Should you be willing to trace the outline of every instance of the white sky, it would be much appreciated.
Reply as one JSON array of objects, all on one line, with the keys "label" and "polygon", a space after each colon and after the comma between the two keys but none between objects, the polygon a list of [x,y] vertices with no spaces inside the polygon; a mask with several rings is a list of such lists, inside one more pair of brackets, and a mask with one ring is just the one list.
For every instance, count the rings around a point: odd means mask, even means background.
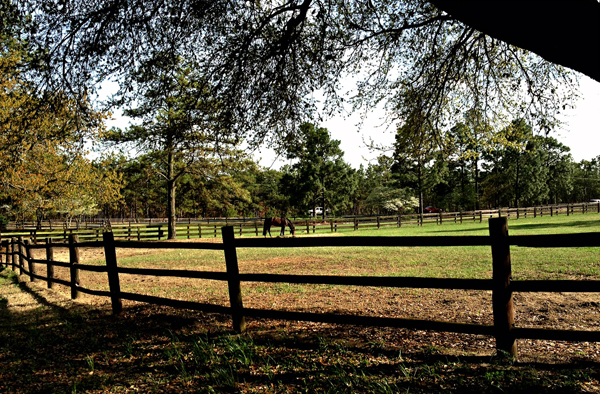
[{"label": "white sky", "polygon": [[[551,135],[570,148],[574,160],[578,162],[584,159],[589,160],[600,155],[600,123],[597,119],[600,108],[600,83],[582,75],[580,82],[580,98],[575,109],[570,110],[563,115],[562,120],[566,123],[562,130],[557,130]],[[374,111],[365,121],[360,129],[356,126],[360,119],[358,113],[346,118],[339,116],[331,119],[318,125],[328,129],[332,138],[341,141],[340,147],[345,152],[344,158],[352,167],[357,168],[362,164],[366,167],[369,161],[374,161],[380,152],[371,152],[366,146],[371,138],[378,145],[390,145],[394,140],[393,128],[386,129],[382,124],[381,113]],[[265,147],[253,155],[263,167],[279,168],[286,161],[278,160],[273,152]],[[127,119],[115,114],[115,120],[109,122],[109,126],[127,127],[128,123]]]},{"label": "white sky", "polygon": [[[583,75],[580,81],[580,98],[575,108],[564,113],[560,120],[566,123],[563,128],[552,133],[551,136],[555,138],[570,148],[574,161],[589,160],[600,155],[600,122],[598,118],[600,107],[600,83],[593,80]],[[370,152],[366,145],[370,139],[380,145],[391,145],[394,140],[393,127],[386,131],[385,126],[381,126],[383,113],[372,112],[360,129],[356,125],[360,119],[357,114],[349,118],[335,117],[319,125],[328,129],[332,138],[341,141],[340,146],[345,153],[344,158],[352,167],[357,168],[362,164],[366,167],[370,159],[374,162],[380,152]],[[255,154],[256,159],[262,158],[259,163],[266,167],[278,168],[286,162],[277,160],[274,153],[265,148]]]}]

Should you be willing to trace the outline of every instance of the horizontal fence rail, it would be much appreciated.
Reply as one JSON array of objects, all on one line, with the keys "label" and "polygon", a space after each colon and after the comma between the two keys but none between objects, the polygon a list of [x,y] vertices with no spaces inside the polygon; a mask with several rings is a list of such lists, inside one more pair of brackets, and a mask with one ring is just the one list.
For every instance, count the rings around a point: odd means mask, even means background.
[{"label": "horizontal fence rail", "polygon": [[[446,223],[481,222],[496,217],[521,218],[592,213],[600,213],[600,203],[580,203],[576,204],[561,204],[532,207],[433,213],[367,216],[351,216],[338,218],[320,219],[315,218],[292,220],[299,234],[314,234],[326,232],[351,231],[388,228],[409,225],[421,225],[431,223],[441,224]],[[36,244],[39,239],[50,238],[67,240],[71,234],[78,234],[81,240],[98,241],[102,240],[102,233],[107,229],[113,232],[115,239],[133,241],[166,240],[168,225],[166,219],[105,219],[81,221],[76,223],[72,221],[43,221],[39,223],[21,221],[0,227],[0,238],[11,238],[15,236],[31,237]],[[176,220],[176,231],[178,238],[218,238],[222,226],[232,226],[237,236],[262,236],[264,218],[192,218]]]},{"label": "horizontal fence rail", "polygon": [[[56,284],[71,288],[71,298],[78,298],[80,293],[111,298],[114,314],[122,312],[122,299],[214,313],[231,314],[235,331],[244,331],[246,317],[323,322],[329,323],[442,331],[496,336],[497,348],[516,355],[516,339],[543,339],[573,341],[600,341],[600,331],[564,330],[521,328],[514,326],[513,292],[600,292],[600,281],[554,280],[532,280],[512,281],[510,258],[510,247],[600,247],[600,233],[554,235],[508,236],[507,217],[490,218],[490,236],[385,237],[310,237],[288,238],[235,238],[238,229],[230,225],[221,228],[223,242],[214,243],[199,243],[149,242],[115,240],[115,232],[103,231],[101,240],[79,242],[78,234],[69,234],[67,242],[46,238],[44,243],[35,244],[21,236],[2,241],[1,265],[28,276],[31,281],[46,281],[49,288]],[[400,318],[302,312],[249,308],[243,307],[242,282],[249,282],[407,288],[451,289],[492,291],[494,326],[487,325]],[[238,248],[357,247],[446,247],[451,246],[491,246],[493,265],[493,279],[469,279],[414,277],[386,277],[239,273],[237,254]],[[230,306],[225,306],[124,292],[120,290],[119,274],[214,280],[228,282]],[[199,249],[223,251],[226,272],[118,267],[116,248]],[[106,273],[109,280],[109,291],[87,289],[79,280],[79,271]],[[81,247],[104,248],[106,265],[80,264],[79,251]],[[55,248],[69,248],[69,262],[54,261]],[[70,280],[64,280],[54,277],[54,267],[69,268]],[[46,249],[46,259],[33,259],[30,252],[35,249]],[[46,276],[42,275],[38,269],[46,266]]]}]

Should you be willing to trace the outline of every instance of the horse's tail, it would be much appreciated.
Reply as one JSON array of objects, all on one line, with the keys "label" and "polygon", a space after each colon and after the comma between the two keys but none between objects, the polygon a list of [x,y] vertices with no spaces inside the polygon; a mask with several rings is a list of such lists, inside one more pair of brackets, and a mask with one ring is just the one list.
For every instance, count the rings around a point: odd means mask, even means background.
[{"label": "horse's tail", "polygon": [[295,235],[295,227],[293,223],[290,219],[286,218],[286,221],[291,231],[292,235]]},{"label": "horse's tail", "polygon": [[270,217],[266,217],[264,221],[263,232],[263,236],[266,236],[268,231],[270,230],[272,218]]}]

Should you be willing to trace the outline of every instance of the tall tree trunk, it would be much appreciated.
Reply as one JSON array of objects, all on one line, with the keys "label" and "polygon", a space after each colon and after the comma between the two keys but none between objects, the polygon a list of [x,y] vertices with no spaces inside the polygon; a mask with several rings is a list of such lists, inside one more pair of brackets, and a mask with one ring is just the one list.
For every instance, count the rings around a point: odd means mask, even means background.
[{"label": "tall tree trunk", "polygon": [[168,239],[177,239],[176,230],[176,187],[174,171],[174,160],[173,153],[169,151],[168,156],[167,183],[168,193],[167,209],[168,227]]},{"label": "tall tree trunk", "polygon": [[519,179],[520,153],[518,153],[517,160],[516,164],[517,164],[516,168],[516,172],[515,191],[515,207],[517,208],[519,207],[519,203],[520,195],[519,197],[520,192],[519,187]]},{"label": "tall tree trunk", "polygon": [[475,210],[479,210],[480,209],[479,190],[479,175],[478,164],[479,154],[478,152],[476,159],[474,160],[475,172],[475,194],[476,203]]}]

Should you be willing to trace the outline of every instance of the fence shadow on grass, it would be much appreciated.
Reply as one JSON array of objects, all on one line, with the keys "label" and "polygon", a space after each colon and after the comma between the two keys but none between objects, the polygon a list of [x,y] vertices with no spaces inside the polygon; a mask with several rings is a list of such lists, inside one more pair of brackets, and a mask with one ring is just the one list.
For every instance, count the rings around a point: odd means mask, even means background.
[{"label": "fence shadow on grass", "polygon": [[587,228],[595,228],[597,229],[600,225],[600,217],[598,220],[582,221],[565,222],[551,223],[529,223],[521,224],[516,221],[511,221],[510,225],[512,230],[521,230],[530,230],[555,229],[568,227]]},{"label": "fence shadow on grass", "polygon": [[[113,390],[151,392],[212,392],[237,392],[268,387],[270,392],[298,391],[369,392],[520,392],[524,393],[579,392],[599,378],[598,363],[591,359],[586,363],[514,363],[506,359],[453,351],[428,344],[440,342],[440,334],[423,331],[351,327],[339,325],[248,319],[248,334],[238,335],[232,333],[230,316],[174,309],[144,304],[125,304],[122,316],[113,316],[109,308],[93,308],[65,299],[51,298],[49,292],[32,284],[20,283],[19,290],[30,295],[35,303],[25,312],[13,312],[9,301],[5,309],[10,313],[0,314],[0,343],[3,355],[0,361],[3,378],[0,382],[0,392],[47,393]],[[5,289],[15,286],[16,279],[0,284],[0,299],[5,299]],[[6,270],[0,276],[6,280]]]}]

